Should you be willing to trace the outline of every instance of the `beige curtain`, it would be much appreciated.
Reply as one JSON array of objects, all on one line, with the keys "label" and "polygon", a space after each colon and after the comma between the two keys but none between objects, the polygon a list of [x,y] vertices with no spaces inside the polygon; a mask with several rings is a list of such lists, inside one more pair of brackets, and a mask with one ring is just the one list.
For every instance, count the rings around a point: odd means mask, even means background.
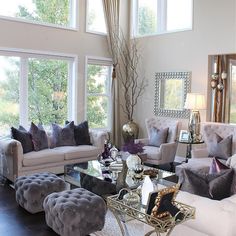
[{"label": "beige curtain", "polygon": [[119,88],[119,82],[116,76],[117,75],[116,71],[117,59],[117,50],[116,46],[118,45],[116,41],[114,41],[118,39],[116,37],[119,33],[119,24],[120,0],[103,0],[103,3],[105,19],[107,28],[107,39],[110,52],[112,57],[113,63],[112,84],[112,124],[111,139],[113,143],[119,147],[120,147],[121,142],[120,123],[120,109]]}]

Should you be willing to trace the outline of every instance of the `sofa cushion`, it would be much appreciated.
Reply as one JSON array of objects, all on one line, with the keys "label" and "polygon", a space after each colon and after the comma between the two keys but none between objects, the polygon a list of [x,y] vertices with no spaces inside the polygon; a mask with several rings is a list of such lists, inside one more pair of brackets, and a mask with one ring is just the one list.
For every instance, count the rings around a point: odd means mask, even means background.
[{"label": "sofa cushion", "polygon": [[[196,208],[195,219],[184,222],[183,224],[197,230],[204,232],[208,235],[215,236],[231,236],[235,235],[236,229],[235,219],[236,215],[236,195],[224,199],[220,201],[216,201],[208,198],[203,197],[183,191],[179,191],[176,198],[177,201],[182,202],[188,205],[192,206]],[[183,231],[183,235],[185,235]],[[159,190],[159,184],[158,187]]]},{"label": "sofa cushion", "polygon": [[94,159],[96,159],[98,154],[100,154],[101,150],[100,148],[94,146],[88,145],[81,145],[77,146],[69,146],[57,147],[52,149],[64,154],[65,158],[65,160],[77,159],[78,158],[94,157]]},{"label": "sofa cushion", "polygon": [[162,144],[167,142],[168,132],[169,128],[168,127],[163,129],[157,129],[156,127],[152,127],[151,131],[150,132],[150,136],[149,145],[152,146],[160,147],[161,145]]},{"label": "sofa cushion", "polygon": [[32,141],[34,146],[34,150],[37,151],[39,151],[48,148],[48,140],[47,135],[42,125],[39,124],[37,127],[32,121],[31,124],[29,132],[32,136]]},{"label": "sofa cushion", "polygon": [[223,138],[219,135],[216,132],[213,139],[211,142],[208,143],[207,149],[208,147],[209,156],[214,156],[225,159],[229,158],[232,154],[232,143],[233,135],[230,135],[225,138]]},{"label": "sofa cushion", "polygon": [[73,146],[77,143],[75,143],[74,134],[74,123],[73,121],[67,124],[63,128],[58,125],[54,123],[52,125],[52,138],[51,136],[52,143],[52,147],[67,146]]},{"label": "sofa cushion", "polygon": [[51,163],[63,162],[64,160],[64,153],[59,152],[53,149],[45,149],[38,152],[35,152],[35,151],[24,154],[23,162],[23,166],[34,166]]},{"label": "sofa cushion", "polygon": [[11,136],[14,140],[15,139],[21,143],[23,149],[23,153],[27,153],[33,151],[34,149],[33,145],[32,138],[31,134],[24,129],[24,127],[20,126],[19,125],[19,129],[17,129],[13,127],[11,127]]},{"label": "sofa cushion", "polygon": [[182,176],[182,181],[181,190],[187,191],[191,193],[205,197],[211,198],[215,200],[220,200],[224,198],[229,197],[231,192],[231,186],[233,178],[234,173],[233,169],[225,170],[217,174],[206,174],[193,171],[192,171],[188,169],[184,169],[182,172],[183,178]]}]

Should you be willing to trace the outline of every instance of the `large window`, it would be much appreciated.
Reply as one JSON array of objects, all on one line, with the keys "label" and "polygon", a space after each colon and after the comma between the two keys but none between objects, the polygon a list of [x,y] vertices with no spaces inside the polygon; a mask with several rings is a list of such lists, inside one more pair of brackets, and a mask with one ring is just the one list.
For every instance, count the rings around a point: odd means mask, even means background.
[{"label": "large window", "polygon": [[106,28],[104,14],[103,5],[102,0],[87,0],[86,21],[86,31],[89,32],[96,33],[105,34],[107,33]]},{"label": "large window", "polygon": [[192,0],[133,0],[133,28],[135,36],[143,36],[148,35],[159,34],[176,31],[188,30],[192,28]]},{"label": "large window", "polygon": [[87,61],[87,92],[86,96],[87,100],[86,107],[87,113],[87,117],[89,124],[90,128],[95,128],[110,129],[111,117],[111,80],[112,66],[111,61],[92,59],[88,58]]},{"label": "large window", "polygon": [[40,23],[52,25],[56,25],[64,27],[71,27],[75,28],[76,26],[75,22],[76,16],[77,0],[13,0],[15,1],[9,0],[11,1],[5,1],[1,4],[0,11],[0,16],[11,17],[17,19],[27,20],[27,21]]},{"label": "large window", "polygon": [[72,96],[73,92],[72,88],[74,75],[73,74],[74,58],[70,57],[46,55],[40,55],[24,53],[17,53],[17,57],[14,52],[0,52],[3,56],[0,56],[0,128],[0,137],[8,135],[12,125],[16,127],[20,124],[26,127],[33,121],[37,124],[41,123],[48,128],[52,122],[63,124],[68,119],[72,119],[72,114],[70,114],[72,103]]}]

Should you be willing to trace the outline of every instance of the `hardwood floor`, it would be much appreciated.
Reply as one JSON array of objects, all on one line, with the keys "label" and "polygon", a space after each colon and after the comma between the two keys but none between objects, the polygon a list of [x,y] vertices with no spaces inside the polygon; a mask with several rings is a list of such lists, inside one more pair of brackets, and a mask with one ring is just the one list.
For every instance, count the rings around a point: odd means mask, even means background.
[{"label": "hardwood floor", "polygon": [[45,219],[44,212],[39,213],[35,214],[31,214],[19,206],[18,205],[15,200],[15,190],[7,184],[3,185],[5,186],[0,186],[0,235],[3,236],[56,236],[57,234],[49,228],[46,224]]}]

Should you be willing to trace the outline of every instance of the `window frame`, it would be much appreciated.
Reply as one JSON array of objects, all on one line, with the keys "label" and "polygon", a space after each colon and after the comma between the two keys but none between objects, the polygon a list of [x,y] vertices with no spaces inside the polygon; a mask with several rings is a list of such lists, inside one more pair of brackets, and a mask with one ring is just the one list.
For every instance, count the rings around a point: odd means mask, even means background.
[{"label": "window frame", "polygon": [[[106,33],[94,30],[90,30],[88,26],[88,14],[89,4],[89,0],[86,0],[86,10],[85,15],[86,13],[86,18],[85,27],[86,33],[89,33],[103,36],[107,36],[107,30],[106,28]],[[104,21],[105,21],[106,21],[105,17],[104,11],[103,9]],[[106,22],[105,23],[105,27],[107,28],[106,26]]]},{"label": "window frame", "polygon": [[67,60],[69,64],[68,75],[68,85],[67,87],[68,93],[67,104],[68,102],[67,111],[67,116],[68,120],[75,120],[76,110],[76,96],[77,76],[77,72],[76,68],[78,64],[78,56],[73,54],[67,54],[61,53],[30,50],[21,49],[3,48],[0,47],[0,56],[16,56],[20,58],[20,62],[19,91],[19,124],[25,127],[29,127],[29,122],[30,122],[29,118],[28,109],[28,59],[33,58],[44,59]]},{"label": "window frame", "polygon": [[23,18],[10,16],[0,15],[0,20],[6,20],[15,22],[19,22],[36,25],[40,26],[44,26],[54,28],[63,29],[67,30],[78,31],[79,29],[79,13],[78,9],[79,5],[79,0],[71,0],[69,8],[70,8],[70,13],[69,17],[70,21],[70,25],[69,26],[65,26],[56,24],[43,22],[39,22]]},{"label": "window frame", "polygon": [[188,31],[193,30],[193,18],[194,2],[195,1],[191,0],[191,26],[188,28],[179,29],[173,30],[167,30],[167,0],[156,0],[157,2],[157,6],[159,6],[157,10],[157,19],[160,23],[160,27],[157,28],[156,33],[152,33],[143,35],[140,35],[138,31],[138,16],[139,12],[138,3],[139,0],[132,0],[131,3],[130,13],[131,29],[130,35],[134,38],[139,38],[152,36],[166,34],[180,32]]},{"label": "window frame", "polygon": [[[85,108],[84,106],[85,114],[84,114],[86,121],[87,119],[87,99],[89,95],[89,94],[87,91],[88,70],[88,66],[89,64],[105,66],[110,66],[110,72],[109,70],[110,75],[109,86],[109,94],[105,96],[108,97],[108,103],[109,101],[108,110],[108,123],[107,127],[93,128],[90,129],[94,130],[98,130],[111,131],[112,119],[112,68],[113,64],[111,58],[101,57],[90,56],[86,56],[85,61],[85,90],[84,88],[85,94]],[[92,96],[104,96],[104,94],[98,94],[92,93]]]}]

